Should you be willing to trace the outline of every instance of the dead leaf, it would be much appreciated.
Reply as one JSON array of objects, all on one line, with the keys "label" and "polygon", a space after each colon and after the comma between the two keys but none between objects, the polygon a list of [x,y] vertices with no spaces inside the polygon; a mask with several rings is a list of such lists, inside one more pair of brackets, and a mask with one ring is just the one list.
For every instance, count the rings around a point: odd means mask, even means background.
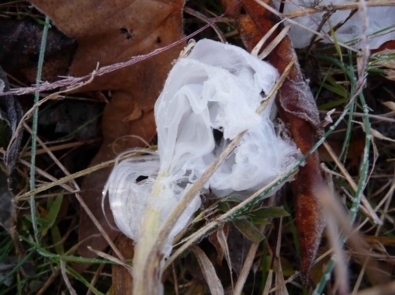
[{"label": "dead leaf", "polygon": [[395,70],[384,70],[385,76],[388,80],[395,81]]},{"label": "dead leaf", "polygon": [[395,103],[391,101],[387,101],[382,103],[384,105],[392,111],[395,111]]},{"label": "dead leaf", "polygon": [[10,228],[12,215],[14,208],[12,201],[12,195],[8,188],[7,181],[7,174],[0,168],[0,225],[4,227],[7,231]]},{"label": "dead leaf", "polygon": [[[183,37],[181,12],[184,4],[184,0],[162,1],[82,0],[74,0],[58,2],[46,0],[30,0],[36,7],[48,15],[58,28],[69,37],[74,38],[79,45],[71,65],[69,75],[82,76],[92,72],[99,63],[101,67],[128,60],[134,56],[142,55],[175,42]],[[139,136],[146,141],[151,141],[156,132],[152,109],[171,67],[171,63],[178,55],[184,45],[180,45],[143,61],[96,78],[89,84],[77,91],[89,91],[112,90],[112,100],[105,108],[102,121],[103,135],[103,143],[101,149],[92,161],[90,166],[112,159],[120,152],[133,147],[145,146],[145,144],[129,135]],[[109,227],[101,209],[101,192],[111,169],[104,169],[86,176],[82,188],[83,197],[88,206],[112,239],[119,234]],[[80,254],[87,257],[93,257],[93,253],[87,250],[86,245],[94,244],[96,250],[102,250],[108,245],[82,209],[80,215],[79,239],[81,243],[79,249]],[[112,220],[108,205],[105,206],[105,213]],[[83,270],[82,265],[79,270]]]},{"label": "dead leaf", "polygon": [[372,136],[381,140],[387,140],[385,141],[395,142],[395,139],[390,138],[383,135],[383,134],[376,130],[372,128],[371,129],[370,131]]},{"label": "dead leaf", "polygon": [[[133,288],[133,280],[130,271],[121,265],[114,265],[112,269],[112,276],[113,280],[112,284],[113,288],[113,294],[126,294],[130,293]],[[130,239],[124,235],[120,235],[119,239],[116,241],[116,245],[118,249],[119,249],[126,259],[132,259],[134,254],[133,244],[134,242]]]},{"label": "dead leaf", "polygon": [[[20,105],[18,101],[11,95],[7,95],[0,99],[0,119],[5,121],[11,130],[11,136],[15,133],[18,125],[22,117],[22,110]],[[19,133],[16,138],[16,139],[7,150],[5,156],[5,164],[8,171],[8,175],[12,174],[18,156],[22,135],[23,134]],[[9,83],[6,75],[0,66],[0,92],[6,92],[10,90]]]},{"label": "dead leaf", "polygon": [[[30,83],[35,83],[37,71],[37,63],[40,50],[43,28],[41,23],[28,19],[10,19],[0,18],[0,63],[6,72],[22,80],[26,80]],[[52,26],[48,33],[45,54],[45,64],[42,74],[42,80],[46,81],[54,81],[61,75],[66,75],[73,55],[76,49],[77,45],[73,39],[67,37]]]},{"label": "dead leaf", "polygon": [[228,237],[229,229],[229,224],[225,224],[223,227],[213,233],[209,235],[208,239],[213,246],[215,247],[217,254],[217,264],[221,266],[222,265],[222,261],[224,257],[225,251],[224,247],[222,247],[222,244],[220,240],[219,231],[222,231],[222,235],[226,237],[227,238]]},{"label": "dead leaf", "polygon": [[249,240],[254,243],[258,243],[262,241],[264,238],[264,236],[259,229],[255,227],[255,225],[246,219],[240,219],[242,220],[237,220],[233,221],[234,226],[242,233],[244,237],[245,237]]},{"label": "dead leaf", "polygon": [[201,250],[198,246],[192,246],[191,249],[194,253],[198,261],[199,265],[207,283],[210,290],[210,294],[220,295],[224,294],[224,290],[220,280],[219,279],[212,263],[204,252],[205,251]]},{"label": "dead leaf", "polygon": [[[58,28],[69,37],[74,38],[79,45],[70,68],[69,75],[76,76],[81,76],[91,73],[99,63],[101,67],[128,60],[134,56],[145,54],[170,44],[182,38],[182,24],[181,11],[184,4],[183,0],[163,1],[141,1],[111,0],[81,1],[77,0],[65,1],[60,3],[47,0],[30,0],[32,4],[49,16]],[[183,45],[165,52],[130,67],[95,78],[93,82],[78,91],[117,90],[128,93],[143,111],[151,110],[164,82],[162,75],[167,75],[171,61],[177,57]],[[131,33],[125,36],[125,30]]]},{"label": "dead leaf", "polygon": [[[295,202],[296,221],[302,260],[301,271],[304,277],[304,281],[307,282],[311,265],[315,257],[321,237],[324,226],[319,199],[316,193],[323,182],[320,170],[318,154],[314,153],[306,159],[306,164],[300,167],[294,181],[291,183]],[[286,123],[295,142],[303,154],[307,153],[313,146],[320,131],[320,122],[317,108],[309,87],[302,74],[299,64],[295,63],[279,91],[277,97],[280,117]],[[236,20],[241,37],[247,49],[251,52],[259,42],[281,19],[253,0],[243,0],[229,15]],[[280,42],[274,50],[270,52],[267,59],[282,74],[290,62],[296,55],[290,39],[287,35]],[[237,4],[237,0],[221,0],[225,10]],[[265,43],[270,44],[275,36],[279,35],[282,29],[282,24],[275,29],[275,33],[271,35]],[[268,0],[263,3],[270,5]]]}]

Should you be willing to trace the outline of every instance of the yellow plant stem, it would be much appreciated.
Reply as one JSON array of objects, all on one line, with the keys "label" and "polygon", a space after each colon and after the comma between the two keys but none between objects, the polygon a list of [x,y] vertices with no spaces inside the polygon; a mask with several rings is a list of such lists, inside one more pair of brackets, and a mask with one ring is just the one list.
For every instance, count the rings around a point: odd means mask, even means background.
[{"label": "yellow plant stem", "polygon": [[164,189],[164,187],[160,180],[164,178],[164,174],[160,174],[155,182],[145,214],[140,227],[140,236],[135,248],[135,252],[133,262],[133,295],[146,294],[158,295],[163,293],[162,291],[161,276],[162,272],[160,267],[163,259],[162,253],[157,253],[156,259],[150,260],[152,262],[147,264],[148,256],[157,240],[160,227],[160,211],[151,204],[155,204],[155,200],[160,196]]}]

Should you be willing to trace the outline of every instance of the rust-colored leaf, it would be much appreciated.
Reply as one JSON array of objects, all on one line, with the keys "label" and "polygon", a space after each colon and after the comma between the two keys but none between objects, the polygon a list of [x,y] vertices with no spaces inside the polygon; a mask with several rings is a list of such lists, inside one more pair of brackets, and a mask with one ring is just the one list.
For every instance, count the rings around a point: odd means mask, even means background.
[{"label": "rust-colored leaf", "polygon": [[[122,265],[114,265],[112,268],[112,282],[113,294],[117,295],[118,294],[129,294],[133,288],[133,281],[131,273]],[[133,241],[127,237],[121,234],[119,238],[116,242],[116,245],[119,250],[126,259],[132,259],[134,254]]]},{"label": "rust-colored leaf", "polygon": [[[296,220],[302,259],[301,268],[305,281],[307,282],[310,268],[316,254],[321,237],[324,225],[321,212],[319,197],[316,193],[323,182],[319,166],[319,159],[316,152],[306,159],[306,164],[300,168],[292,184],[293,193],[295,202]],[[298,62],[292,68],[287,78],[278,92],[277,101],[280,116],[287,126],[291,133],[293,138],[303,154],[307,153],[312,147],[319,132],[319,118],[317,108],[310,90],[302,75]],[[247,49],[251,51],[261,39],[279,21],[278,17],[253,0],[243,0],[241,4],[229,14],[236,20],[243,41]],[[296,55],[289,38],[287,35],[268,56],[268,61],[277,68],[280,74],[284,72],[285,68]],[[236,0],[222,0],[223,7],[229,8],[236,4]],[[281,24],[266,42],[267,45],[273,40],[273,36],[278,35],[282,28]]]},{"label": "rust-colored leaf", "polygon": [[[182,20],[181,13],[184,0],[162,1],[138,0],[134,1],[118,0],[72,0],[66,1],[32,0],[31,2],[39,9],[48,15],[58,28],[69,37],[74,38],[79,45],[71,65],[68,75],[81,76],[91,73],[98,65],[103,66],[125,61],[135,56],[149,53],[156,49],[170,44],[182,38]],[[156,132],[152,109],[163,85],[172,62],[178,55],[183,44],[134,65],[96,78],[89,84],[77,91],[89,91],[112,90],[112,101],[106,106],[103,117],[103,143],[99,152],[91,162],[91,166],[114,158],[116,154],[132,147],[144,146],[144,143],[130,135],[138,136],[150,142]],[[110,230],[101,208],[101,192],[111,169],[103,169],[89,175],[84,179],[82,196],[90,209],[113,240],[119,232]],[[103,250],[108,244],[82,209],[81,211],[79,233],[80,246],[79,253],[84,256],[91,257],[96,255],[87,249],[87,245],[93,245],[94,250]],[[110,210],[106,204],[105,212],[112,220]]]}]

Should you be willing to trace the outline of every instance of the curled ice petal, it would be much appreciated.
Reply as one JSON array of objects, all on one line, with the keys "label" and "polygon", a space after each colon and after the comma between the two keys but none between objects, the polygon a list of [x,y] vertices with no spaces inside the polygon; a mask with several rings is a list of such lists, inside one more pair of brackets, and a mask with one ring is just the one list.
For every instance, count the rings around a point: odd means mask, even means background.
[{"label": "curled ice petal", "polygon": [[[224,196],[231,192],[251,191],[268,183],[277,176],[300,155],[293,142],[276,133],[277,124],[271,121],[276,109],[272,99],[262,114],[255,113],[263,98],[262,94],[269,92],[278,76],[277,71],[270,65],[254,57],[237,47],[208,40],[203,40],[198,42],[189,56],[178,61],[170,73],[164,89],[155,106],[155,114],[158,127],[159,151],[161,162],[161,170],[182,170],[191,182],[199,178],[230,139],[234,139],[242,131],[249,130],[239,144],[234,153],[213,175],[206,187],[210,186],[218,196]],[[216,144],[213,133],[214,128],[222,132],[222,142]]]},{"label": "curled ice petal", "polygon": [[[115,222],[120,230],[127,236],[136,241],[139,239],[140,225],[141,221],[145,213],[148,199],[159,170],[159,156],[144,156],[142,157],[134,158],[123,161],[117,165],[112,172],[106,185],[109,193],[109,201]],[[140,181],[137,181],[140,176],[148,177]]]},{"label": "curled ice petal", "polygon": [[[109,179],[110,203],[118,228],[137,242],[141,231],[141,221],[148,207],[157,213],[159,222],[163,223],[182,198],[190,184],[200,177],[215,158],[220,154],[224,147],[242,131],[248,130],[233,153],[214,174],[206,185],[221,197],[233,192],[248,192],[261,187],[275,178],[300,156],[295,144],[285,137],[280,135],[278,124],[272,121],[276,111],[273,99],[261,114],[255,113],[266,93],[270,91],[278,77],[277,71],[270,65],[252,56],[238,47],[207,40],[200,40],[189,56],[178,61],[170,72],[163,91],[155,104],[155,116],[158,133],[158,156],[152,155],[124,161],[116,166]],[[197,195],[194,201],[181,217],[169,238],[170,247],[173,238],[189,221],[193,213],[200,206],[200,200]],[[213,130],[217,130],[221,138],[214,138]],[[146,176],[145,180],[138,181],[139,176]]]}]

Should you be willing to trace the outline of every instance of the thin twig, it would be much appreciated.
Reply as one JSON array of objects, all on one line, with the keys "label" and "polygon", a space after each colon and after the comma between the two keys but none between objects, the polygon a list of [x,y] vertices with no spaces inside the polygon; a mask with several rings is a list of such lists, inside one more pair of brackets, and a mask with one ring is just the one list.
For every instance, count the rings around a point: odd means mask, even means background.
[{"label": "thin twig", "polygon": [[194,32],[187,36],[175,42],[161,48],[155,50],[147,54],[135,56],[129,60],[124,62],[121,62],[106,66],[100,68],[87,75],[79,77],[68,77],[62,80],[57,81],[53,83],[46,82],[39,85],[33,87],[29,87],[14,89],[8,92],[0,93],[0,96],[11,94],[18,95],[33,93],[37,91],[39,92],[56,89],[56,88],[73,86],[81,87],[77,86],[84,82],[95,77],[98,77],[135,64],[157,55],[166,51],[176,46],[184,43],[198,34],[210,27],[227,14],[231,11],[237,7],[241,0],[237,0],[236,3],[225,12],[217,17],[213,18],[210,22]]},{"label": "thin twig", "polygon": [[223,33],[222,32],[215,23],[216,22],[212,23],[212,20],[207,17],[203,14],[193,9],[188,7],[184,7],[184,12],[196,17],[210,25],[212,28],[216,33],[219,39],[222,43],[226,43],[226,39]]},{"label": "thin twig", "polygon": [[71,295],[77,295],[76,291],[75,291],[70,282],[67,275],[66,270],[66,266],[64,261],[62,260],[60,260],[60,264],[61,272],[64,282],[65,282],[69,292],[70,292]]}]

